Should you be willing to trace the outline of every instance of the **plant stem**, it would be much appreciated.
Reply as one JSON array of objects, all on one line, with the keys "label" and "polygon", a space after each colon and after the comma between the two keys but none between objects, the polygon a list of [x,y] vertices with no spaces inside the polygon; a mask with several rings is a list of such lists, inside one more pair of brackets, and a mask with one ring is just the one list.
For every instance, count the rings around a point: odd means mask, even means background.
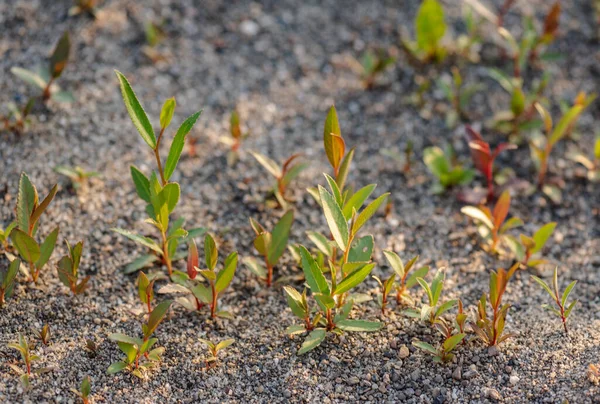
[{"label": "plant stem", "polygon": [[171,276],[173,271],[172,269],[172,265],[171,260],[169,256],[168,247],[167,237],[165,231],[162,231],[161,234],[163,242],[162,243],[163,256],[163,260],[165,264],[167,267],[169,276]]},{"label": "plant stem", "polygon": [[164,186],[167,184],[162,167],[162,165],[159,153],[159,148],[160,144],[165,128],[162,128],[159,135],[156,143],[156,147],[154,149],[154,153],[157,163],[159,173],[161,178],[162,184]]},{"label": "plant stem", "polygon": [[267,268],[267,274],[266,283],[269,288],[272,286],[273,272],[273,267],[269,262],[267,257],[265,255],[265,264]]},{"label": "plant stem", "polygon": [[51,77],[43,91],[42,97],[43,101],[47,101],[50,97],[50,89],[52,84],[54,80],[54,77]]},{"label": "plant stem", "polygon": [[214,280],[211,283],[212,296],[211,311],[211,318],[214,318],[217,305],[217,293]]}]

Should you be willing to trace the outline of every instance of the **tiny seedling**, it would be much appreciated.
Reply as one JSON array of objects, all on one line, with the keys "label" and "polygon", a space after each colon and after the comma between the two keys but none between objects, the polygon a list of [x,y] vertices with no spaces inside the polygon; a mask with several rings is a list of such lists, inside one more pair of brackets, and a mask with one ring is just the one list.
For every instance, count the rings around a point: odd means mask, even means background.
[{"label": "tiny seedling", "polygon": [[428,304],[423,304],[420,309],[408,309],[403,312],[406,315],[413,318],[418,318],[422,321],[430,320],[428,321],[433,325],[440,319],[443,314],[452,308],[457,304],[457,300],[450,300],[443,303],[440,302],[445,279],[445,273],[440,269],[436,274],[430,285],[422,277],[417,277],[416,280],[426,293],[428,300]]},{"label": "tiny seedling", "polygon": [[142,48],[142,52],[154,63],[166,59],[156,48],[163,42],[166,37],[166,32],[164,29],[164,22],[158,23],[153,21],[149,21],[144,24],[144,31],[146,43]]},{"label": "tiny seedling", "polygon": [[[187,265],[187,274],[176,270],[171,278],[177,285],[168,285],[162,288],[159,293],[183,292],[189,296],[176,299],[177,303],[192,311],[200,311],[205,305],[209,305],[211,318],[219,317],[230,319],[234,317],[228,311],[218,310],[218,299],[220,295],[230,284],[234,277],[238,262],[238,252],[233,252],[226,257],[222,270],[216,271],[218,259],[218,250],[215,242],[211,234],[206,234],[204,242],[205,261],[206,269],[199,269],[199,258],[197,246],[193,240],[190,241]],[[208,287],[200,281],[202,278],[208,282]]]},{"label": "tiny seedling", "polygon": [[10,262],[8,268],[0,270],[0,308],[3,307],[7,298],[11,297],[14,291],[15,282],[19,269],[21,262],[18,258]]},{"label": "tiny seedling", "polygon": [[447,189],[455,186],[468,184],[474,177],[474,170],[463,168],[463,166],[455,162],[454,153],[451,147],[447,147],[445,151],[436,146],[424,149],[424,163],[432,174],[437,178],[437,182],[432,186],[431,191],[434,194],[441,194]]},{"label": "tiny seedling", "polygon": [[[489,294],[482,294],[479,303],[475,323],[471,323],[471,327],[475,333],[483,342],[489,346],[494,346],[504,341],[515,334],[504,334],[505,322],[507,314],[510,308],[510,304],[506,304],[502,305],[502,299],[507,287],[508,282],[514,273],[519,267],[518,262],[510,268],[508,272],[501,268],[496,272],[492,271],[490,274],[489,289]],[[488,301],[492,309],[491,317],[488,316],[487,309]]]},{"label": "tiny seedling", "polygon": [[75,394],[81,398],[83,404],[89,404],[89,397],[91,393],[91,380],[89,376],[85,376],[80,385],[79,389],[71,388],[71,391]]},{"label": "tiny seedling", "polygon": [[71,182],[74,189],[84,188],[87,184],[89,178],[98,177],[100,173],[93,171],[87,171],[82,168],[78,166],[73,167],[65,166],[56,166],[55,169],[56,172],[65,176],[69,178]]},{"label": "tiny seedling", "polygon": [[353,60],[352,66],[357,66],[353,69],[360,75],[364,88],[369,90],[374,88],[379,77],[391,66],[396,62],[396,58],[390,54],[389,50],[381,49],[376,49],[374,52],[370,50],[364,53],[360,59],[360,61]]},{"label": "tiny seedling", "polygon": [[554,202],[559,203],[561,199],[561,193],[557,186],[546,184],[546,177],[549,166],[549,158],[554,146],[568,134],[569,128],[573,126],[581,114],[593,101],[597,96],[594,94],[587,96],[583,93],[580,93],[575,100],[574,104],[561,118],[558,123],[554,126],[549,112],[540,104],[536,102],[535,106],[543,120],[546,136],[539,136],[531,141],[531,155],[538,172],[537,187]]},{"label": "tiny seedling", "polygon": [[112,229],[141,245],[150,249],[152,253],[140,257],[129,264],[125,270],[126,273],[131,273],[150,265],[158,259],[167,267],[170,276],[173,271],[172,264],[173,260],[178,258],[175,254],[180,243],[204,233],[206,229],[198,228],[187,231],[183,228],[184,222],[181,218],[170,223],[170,216],[179,202],[180,194],[180,187],[178,183],[170,181],[178,163],[184,146],[186,137],[193,127],[202,111],[196,112],[185,120],[178,129],[171,144],[164,166],[160,154],[160,146],[167,128],[170,124],[174,113],[176,103],[174,98],[167,99],[163,105],[160,115],[160,132],[157,138],[149,119],[124,75],[116,71],[125,105],[133,124],[152,151],[156,160],[158,176],[154,170],[149,178],[134,166],[131,166],[131,173],[138,196],[147,203],[146,211],[150,217],[146,221],[154,226],[161,235],[160,242],[144,236],[119,228]]},{"label": "tiny seedling", "polygon": [[466,128],[468,143],[472,159],[476,168],[485,177],[487,184],[487,201],[490,201],[494,199],[494,162],[497,156],[504,150],[512,150],[517,148],[517,146],[507,143],[500,143],[493,151],[488,143],[484,141],[482,136],[470,126],[468,124]]},{"label": "tiny seedling", "polygon": [[293,210],[288,210],[281,218],[274,227],[272,232],[267,231],[262,225],[255,220],[251,218],[250,221],[251,226],[254,231],[256,236],[253,244],[256,251],[263,257],[265,266],[261,265],[259,261],[252,257],[245,258],[244,263],[253,273],[266,282],[267,287],[271,287],[273,280],[273,270],[284,252],[288,243],[289,235],[294,218]]},{"label": "tiny seedling", "polygon": [[513,252],[520,263],[525,267],[535,267],[547,263],[547,260],[539,258],[539,254],[551,236],[556,226],[556,222],[551,222],[539,228],[531,237],[521,234],[519,240],[509,235],[507,240],[509,247]]},{"label": "tiny seedling", "polygon": [[297,159],[301,157],[301,154],[294,154],[285,160],[281,166],[273,160],[268,157],[256,152],[251,152],[252,156],[275,178],[276,182],[272,189],[272,193],[278,203],[283,209],[287,208],[289,200],[286,198],[286,194],[288,187],[292,181],[298,177],[302,171],[308,167],[308,163],[304,162],[297,162]]},{"label": "tiny seedling", "polygon": [[38,278],[41,270],[49,260],[55,246],[59,230],[58,226],[39,244],[35,239],[41,215],[45,212],[58,190],[55,184],[46,197],[40,202],[38,198],[38,192],[25,173],[22,173],[20,177],[16,211],[17,213],[17,226],[12,230],[10,235],[12,243],[23,259],[23,262],[28,264],[30,281],[37,283]]},{"label": "tiny seedling", "polygon": [[475,220],[479,224],[478,228],[478,232],[486,242],[485,248],[492,253],[500,253],[499,246],[509,241],[507,233],[510,229],[523,225],[522,220],[516,217],[512,217],[506,221],[509,212],[511,201],[510,192],[506,189],[498,199],[494,207],[493,211],[483,205],[478,207],[472,206],[466,206],[461,208],[461,212]]},{"label": "tiny seedling", "polygon": [[544,304],[542,307],[552,312],[560,318],[565,332],[568,336],[567,320],[578,300],[573,300],[569,305],[567,302],[569,296],[577,281],[571,282],[566,288],[561,296],[559,292],[558,283],[558,270],[556,266],[554,271],[553,280],[553,288],[551,289],[549,285],[541,279],[535,276],[531,276],[543,289],[547,291],[558,307],[558,310],[550,305]]},{"label": "tiny seedling", "polygon": [[405,265],[399,256],[395,252],[384,250],[383,252],[389,264],[398,276],[398,281],[395,285],[396,289],[396,301],[398,305],[405,303],[412,305],[415,303],[408,290],[417,284],[417,278],[424,278],[429,271],[429,266],[425,266],[413,270],[415,264],[419,257],[418,255],[413,258]]},{"label": "tiny seedling", "polygon": [[235,339],[230,339],[224,340],[216,344],[208,340],[204,339],[199,340],[206,346],[208,350],[210,355],[206,361],[206,368],[208,368],[216,365],[218,359],[217,356],[220,350],[224,350],[235,342]]},{"label": "tiny seedling", "polygon": [[74,0],[75,5],[69,9],[69,16],[75,16],[81,14],[87,14],[93,18],[96,18],[97,11],[96,10],[96,6],[97,0]]},{"label": "tiny seedling", "polygon": [[28,392],[31,387],[31,383],[30,382],[33,375],[49,372],[52,369],[46,368],[40,368],[32,371],[32,363],[40,360],[39,356],[32,353],[32,347],[24,336],[20,332],[18,342],[14,343],[9,343],[8,347],[19,351],[25,367],[25,371],[16,365],[12,364],[8,364],[19,376],[23,389]]},{"label": "tiny seedling", "polygon": [[481,84],[464,84],[460,71],[457,67],[452,67],[452,77],[442,76],[437,82],[438,86],[442,91],[451,107],[446,114],[446,125],[450,128],[455,128],[459,121],[468,120],[469,116],[467,112],[473,95],[484,88]]},{"label": "tiny seedling", "polygon": [[444,10],[441,4],[438,0],[423,0],[419,8],[415,21],[416,41],[402,40],[402,46],[407,55],[410,60],[419,64],[426,64],[432,62],[439,63],[443,61],[447,55],[448,50],[440,43],[445,34],[447,26],[444,20]]},{"label": "tiny seedling", "polygon": [[246,139],[250,134],[249,132],[243,133],[241,128],[240,119],[238,114],[236,110],[231,112],[229,121],[230,129],[230,136],[223,136],[218,139],[223,143],[231,148],[227,156],[228,165],[232,166],[236,163],[239,158],[239,149],[240,149],[242,140]]},{"label": "tiny seedling", "polygon": [[92,338],[86,338],[85,341],[85,347],[88,353],[88,356],[94,358],[92,357],[96,357],[98,353],[99,347],[96,343]]},{"label": "tiny seedling", "polygon": [[[584,166],[587,170],[587,177],[589,181],[594,182],[600,182],[600,135],[597,136],[594,144],[593,153],[593,158],[591,159],[582,153],[578,153],[570,154],[569,157],[574,161]],[[0,242],[1,240],[1,234],[0,236]]]},{"label": "tiny seedling", "polygon": [[444,341],[437,348],[430,344],[422,341],[413,341],[412,345],[434,356],[433,361],[439,363],[445,363],[450,361],[454,358],[454,354],[452,352],[464,339],[467,335],[463,333],[452,334],[452,328],[450,328],[444,320],[440,319],[436,324],[436,327],[444,337]]},{"label": "tiny seedling", "polygon": [[47,346],[50,342],[51,334],[50,328],[48,324],[45,324],[40,331],[35,329],[33,330],[35,334],[36,338],[38,338],[43,344]]},{"label": "tiny seedling", "polygon": [[[170,307],[172,302],[168,300],[160,303],[154,308],[150,314],[146,323],[142,325],[143,338],[130,337],[124,334],[116,333],[109,335],[109,339],[116,342],[119,348],[125,355],[123,359],[110,365],[106,372],[109,374],[114,374],[126,370],[130,371],[134,375],[143,379],[148,371],[158,366],[165,349],[162,347],[151,349],[159,339],[151,337],[165,317]],[[141,362],[142,356],[146,360]]]},{"label": "tiny seedling", "polygon": [[384,316],[388,300],[388,295],[392,292],[395,282],[396,274],[394,273],[383,282],[379,277],[373,275],[373,278],[377,281],[380,286],[381,292],[377,297],[379,306],[381,307],[381,312]]},{"label": "tiny seedling", "polygon": [[73,294],[76,295],[83,293],[87,289],[90,276],[87,276],[80,281],[79,280],[79,265],[81,260],[81,256],[83,248],[83,241],[78,242],[75,246],[71,247],[67,240],[64,240],[67,246],[68,254],[62,257],[57,264],[58,277],[61,282],[70,289]]}]

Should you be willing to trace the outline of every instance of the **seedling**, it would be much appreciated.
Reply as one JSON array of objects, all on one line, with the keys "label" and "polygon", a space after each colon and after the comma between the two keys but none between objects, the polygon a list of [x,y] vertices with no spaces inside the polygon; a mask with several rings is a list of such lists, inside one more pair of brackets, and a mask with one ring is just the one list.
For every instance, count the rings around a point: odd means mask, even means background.
[{"label": "seedling", "polygon": [[508,238],[507,232],[511,229],[523,225],[522,220],[516,217],[512,217],[506,221],[509,212],[511,200],[510,193],[507,189],[500,195],[492,212],[488,207],[482,205],[478,207],[472,206],[466,206],[461,208],[461,212],[475,220],[479,224],[478,228],[478,232],[487,243],[485,248],[492,253],[499,253],[499,246],[503,243],[507,242]]},{"label": "seedling", "polygon": [[537,184],[539,188],[555,202],[559,202],[561,198],[560,191],[557,187],[551,185],[545,184],[549,160],[550,155],[555,145],[567,135],[568,129],[574,125],[580,115],[591,103],[596,97],[595,93],[587,97],[584,93],[580,93],[575,100],[574,104],[569,111],[562,116],[556,126],[553,126],[552,118],[547,110],[540,103],[534,104],[543,120],[545,129],[546,135],[535,138],[530,144],[532,157],[535,165],[538,171],[538,179]]},{"label": "seedling", "polygon": [[65,241],[68,251],[68,255],[63,256],[59,261],[57,265],[57,269],[59,278],[62,283],[69,288],[74,295],[82,294],[87,289],[90,276],[87,276],[80,281],[78,280],[79,276],[79,270],[78,272],[83,246],[82,240],[73,247],[72,248],[66,239]]},{"label": "seedling", "polygon": [[230,339],[224,340],[216,344],[208,340],[204,339],[200,339],[200,342],[207,346],[210,356],[206,361],[206,366],[207,370],[210,367],[215,366],[218,359],[217,356],[220,351],[225,349],[234,343],[235,341],[234,339]]},{"label": "seedling", "polygon": [[433,361],[439,363],[445,363],[451,361],[455,356],[452,352],[456,347],[459,344],[463,341],[466,336],[466,333],[460,333],[449,336],[445,336],[444,342],[437,347],[437,348],[430,344],[425,342],[419,341],[413,341],[412,345],[434,356]]},{"label": "seedling", "polygon": [[453,67],[451,79],[446,76],[442,76],[437,82],[438,86],[442,91],[447,100],[451,106],[446,115],[446,123],[449,128],[455,128],[459,121],[470,119],[467,113],[473,95],[484,88],[481,84],[464,84],[460,71],[457,67]]},{"label": "seedling", "polygon": [[16,276],[18,273],[20,266],[21,262],[18,258],[11,261],[7,269],[0,270],[0,309],[4,306],[6,299],[12,296],[14,289]]},{"label": "seedling", "polygon": [[229,121],[230,125],[230,136],[222,136],[219,140],[224,144],[230,147],[230,150],[227,157],[228,163],[232,167],[237,161],[239,157],[239,151],[241,144],[242,140],[246,139],[250,134],[249,132],[243,133],[241,128],[239,115],[235,110],[231,112]]},{"label": "seedling", "polygon": [[[216,271],[218,256],[218,249],[212,236],[208,233],[205,237],[204,246],[206,269],[200,269],[198,251],[194,240],[190,241],[187,266],[187,274],[176,270],[171,278],[177,285],[163,287],[158,293],[183,292],[190,296],[179,298],[175,301],[188,309],[194,311],[199,311],[207,304],[210,308],[211,318],[220,317],[229,319],[233,318],[232,314],[226,311],[218,310],[218,299],[220,295],[230,284],[235,274],[238,262],[238,252],[233,252],[226,257],[222,270]],[[208,283],[209,287],[198,281],[204,278]]]},{"label": "seedling", "polygon": [[12,243],[21,256],[24,262],[28,264],[30,281],[37,283],[38,278],[41,270],[48,261],[54,249],[59,230],[57,226],[45,239],[40,246],[35,238],[38,229],[39,219],[52,201],[58,189],[55,184],[46,197],[39,203],[37,188],[31,182],[26,174],[22,173],[20,177],[16,211],[17,213],[17,226],[12,230],[10,235]]},{"label": "seedling", "polygon": [[468,125],[466,125],[468,144],[474,164],[477,169],[484,177],[487,183],[487,200],[490,201],[494,199],[494,162],[497,156],[504,150],[513,150],[517,148],[517,146],[507,143],[500,143],[493,151],[488,143],[484,141],[481,135]]},{"label": "seedling", "polygon": [[[471,325],[474,332],[483,342],[489,346],[494,346],[501,343],[515,334],[504,334],[505,322],[507,314],[510,308],[510,304],[506,304],[502,305],[502,298],[507,286],[508,282],[514,273],[519,267],[518,263],[510,268],[508,272],[501,268],[497,272],[491,271],[489,285],[489,295],[483,294],[478,304],[476,323]],[[488,301],[492,309],[491,317],[488,317],[487,306]]]},{"label": "seedling", "polygon": [[[569,155],[572,160],[583,165],[587,170],[587,177],[589,181],[596,182],[600,182],[600,135],[597,136],[594,144],[593,159],[589,159],[587,156],[582,153],[577,153]],[[0,242],[1,240],[1,234],[0,236]]]},{"label": "seedling", "polygon": [[288,210],[281,218],[275,226],[272,233],[267,231],[260,223],[251,218],[250,223],[254,231],[256,236],[253,244],[256,251],[263,257],[265,266],[261,265],[254,257],[247,257],[244,261],[245,265],[256,275],[262,280],[266,282],[267,287],[271,287],[273,280],[273,270],[286,248],[288,241],[289,235],[294,218],[293,210]]},{"label": "seedling", "polygon": [[144,272],[140,271],[138,275],[137,284],[138,282],[138,295],[142,304],[144,304],[149,315],[152,311],[152,302],[154,298],[154,289],[153,291],[154,283],[154,279],[152,280],[149,279]]},{"label": "seedling", "polygon": [[17,343],[9,343],[8,347],[19,351],[25,367],[25,372],[21,368],[14,364],[8,364],[8,366],[16,372],[19,376],[22,386],[25,391],[29,391],[31,387],[30,381],[33,375],[49,372],[50,368],[43,368],[32,370],[32,363],[40,360],[40,357],[31,352],[31,346],[23,335],[19,333],[19,338]]},{"label": "seedling", "polygon": [[146,211],[150,217],[146,221],[154,226],[161,235],[159,242],[147,237],[122,229],[117,228],[113,230],[151,250],[152,254],[140,257],[128,265],[125,272],[130,273],[145,267],[160,259],[167,268],[169,275],[173,273],[172,262],[176,257],[178,245],[182,242],[204,233],[205,229],[199,228],[186,231],[183,227],[184,223],[182,219],[170,223],[170,216],[179,201],[180,193],[180,187],[178,183],[170,181],[181,155],[185,142],[186,137],[193,127],[202,111],[198,111],[186,119],[178,129],[171,144],[169,152],[164,167],[160,154],[160,147],[165,131],[170,124],[174,113],[176,103],[174,98],[166,99],[160,114],[160,132],[157,139],[149,119],[126,78],[120,72],[116,71],[125,105],[133,124],[152,151],[156,160],[158,175],[153,171],[149,178],[134,166],[131,166],[131,174],[139,197],[147,203]]},{"label": "seedling", "polygon": [[43,344],[47,346],[49,344],[51,336],[50,328],[48,324],[45,324],[42,328],[41,330],[33,330],[36,336]]},{"label": "seedling", "polygon": [[392,290],[395,282],[396,274],[394,273],[383,282],[378,276],[373,276],[380,286],[381,292],[377,297],[379,306],[381,307],[381,312],[384,316],[388,300],[388,296]]},{"label": "seedling", "polygon": [[142,47],[142,52],[154,63],[165,59],[163,55],[156,49],[161,42],[166,38],[166,33],[163,27],[164,23],[157,23],[153,21],[149,21],[144,24],[144,34],[145,32],[146,45]]},{"label": "seedling", "polygon": [[403,312],[406,315],[413,318],[418,318],[422,321],[429,321],[433,325],[440,319],[442,315],[457,304],[457,300],[451,300],[441,303],[440,299],[444,285],[445,275],[442,270],[438,270],[430,285],[422,277],[417,277],[416,280],[426,293],[428,300],[428,304],[424,304],[420,309],[408,309]]},{"label": "seedling", "polygon": [[415,21],[416,41],[401,40],[403,49],[407,54],[409,59],[420,64],[424,64],[434,62],[438,63],[443,61],[447,55],[448,50],[440,43],[446,31],[446,26],[443,7],[438,0],[423,0],[419,8]]},{"label": "seedling", "polygon": [[74,189],[84,188],[87,184],[89,178],[101,176],[99,172],[93,171],[86,171],[82,168],[78,166],[73,167],[65,166],[56,166],[55,169],[56,172],[63,175],[67,177],[71,180],[72,185]]},{"label": "seedling", "polygon": [[[151,338],[157,327],[162,322],[170,307],[172,302],[167,300],[162,302],[155,307],[149,315],[147,323],[142,325],[143,338],[130,337],[124,334],[116,333],[109,335],[109,339],[116,342],[119,348],[125,355],[123,359],[110,365],[106,372],[109,374],[114,374],[126,370],[130,371],[134,375],[143,379],[148,371],[158,366],[165,349],[162,347],[152,349],[158,340],[157,338]],[[143,355],[145,361],[139,362]]]},{"label": "seedling", "polygon": [[559,294],[558,283],[558,279],[557,266],[554,271],[553,282],[553,288],[551,289],[548,284],[541,279],[535,276],[531,276],[543,289],[547,291],[558,307],[558,309],[546,304],[542,305],[543,308],[550,311],[560,318],[565,332],[568,336],[568,331],[566,322],[574,306],[577,304],[578,300],[574,300],[569,304],[567,306],[567,300],[577,281],[573,281],[567,286],[562,295]]},{"label": "seedling", "polygon": [[88,352],[88,356],[92,357],[96,357],[99,349],[98,345],[96,344],[94,340],[90,338],[86,338],[85,342],[86,344],[85,348],[86,348]]},{"label": "seedling", "polygon": [[294,154],[285,160],[281,166],[270,158],[256,152],[251,152],[254,158],[275,178],[276,182],[273,188],[272,193],[279,205],[284,209],[286,209],[288,205],[288,199],[286,198],[286,194],[288,187],[293,180],[299,176],[302,171],[308,167],[308,163],[299,163],[295,161],[303,155],[299,154]]},{"label": "seedling", "polygon": [[547,263],[547,260],[538,257],[539,253],[545,245],[548,240],[551,236],[556,226],[556,222],[551,222],[538,229],[531,237],[521,234],[519,240],[508,235],[508,244],[518,260],[524,267],[535,267]]},{"label": "seedling", "polygon": [[83,404],[89,404],[89,397],[91,393],[91,380],[89,376],[85,376],[81,383],[79,389],[71,388],[71,391],[81,398]]},{"label": "seedling", "polygon": [[414,270],[415,264],[419,257],[417,255],[413,258],[405,265],[397,254],[391,251],[384,250],[383,252],[389,264],[398,276],[398,282],[395,284],[396,288],[396,301],[398,305],[405,303],[412,305],[414,304],[414,299],[410,296],[409,289],[417,284],[417,278],[424,278],[429,271],[429,266],[424,266]]},{"label": "seedling", "polygon": [[93,18],[96,18],[96,6],[97,0],[74,0],[75,5],[69,9],[69,16],[73,16],[86,13]]},{"label": "seedling", "polygon": [[357,67],[355,69],[361,78],[364,88],[369,90],[374,88],[378,78],[391,66],[396,62],[396,57],[392,56],[388,50],[382,49],[377,49],[374,51],[369,50],[362,55],[359,62],[355,61],[352,65]]},{"label": "seedling", "polygon": [[436,146],[424,149],[424,163],[432,174],[439,180],[432,186],[431,191],[434,194],[440,194],[449,188],[459,185],[465,185],[472,181],[474,174],[474,170],[463,168],[464,167],[453,160],[455,160],[453,150],[448,146],[445,151]]}]

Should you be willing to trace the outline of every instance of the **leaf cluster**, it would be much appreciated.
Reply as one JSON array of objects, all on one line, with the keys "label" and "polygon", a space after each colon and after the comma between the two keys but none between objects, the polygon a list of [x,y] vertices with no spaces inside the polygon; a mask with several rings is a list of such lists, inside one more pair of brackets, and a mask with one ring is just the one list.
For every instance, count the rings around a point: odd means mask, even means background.
[{"label": "leaf cluster", "polygon": [[424,157],[424,163],[432,174],[436,177],[437,181],[431,188],[431,192],[435,194],[441,194],[447,189],[455,186],[468,184],[474,177],[474,171],[466,168],[454,161],[454,154],[450,146],[444,150],[436,146],[425,148],[423,153]]},{"label": "leaf cluster", "polygon": [[84,404],[88,404],[89,402],[89,397],[91,393],[91,379],[89,376],[85,376],[82,381],[79,387],[79,389],[71,388],[71,391],[79,397],[80,397],[83,403]]},{"label": "leaf cluster", "polygon": [[59,279],[65,286],[69,288],[74,295],[82,294],[87,289],[90,276],[87,276],[80,281],[78,281],[79,275],[79,265],[81,260],[81,256],[83,248],[83,241],[79,242],[72,247],[65,239],[66,246],[67,244],[68,255],[63,256],[57,263],[57,270]]},{"label": "leaf cluster", "polygon": [[566,323],[573,308],[577,304],[578,300],[573,300],[569,305],[567,302],[569,296],[577,282],[577,281],[571,282],[565,289],[561,296],[559,292],[558,281],[558,270],[556,266],[554,271],[553,278],[552,288],[544,281],[538,277],[532,275],[532,277],[550,296],[558,308],[557,309],[547,304],[542,305],[543,308],[548,310],[561,319],[565,333],[568,334],[568,331]]},{"label": "leaf cluster", "polygon": [[409,291],[413,286],[417,285],[417,278],[425,278],[429,271],[429,266],[423,266],[417,269],[415,265],[420,256],[415,256],[404,265],[403,261],[395,252],[384,250],[383,252],[389,264],[392,268],[397,276],[397,282],[394,282],[394,286],[396,290],[396,301],[398,305],[405,303],[411,305],[415,303]]},{"label": "leaf cluster", "polygon": [[420,64],[426,64],[431,62],[440,63],[445,59],[449,50],[440,43],[446,32],[447,26],[445,22],[444,10],[441,4],[438,0],[423,0],[418,10],[415,21],[415,41],[406,40],[402,40],[402,45],[410,60],[412,60]]},{"label": "leaf cluster", "polygon": [[221,341],[216,344],[206,339],[199,339],[206,346],[208,350],[210,355],[206,362],[207,368],[211,362],[215,364],[217,360],[217,356],[220,351],[224,350],[236,341],[233,339],[228,339]]},{"label": "leaf cluster", "polygon": [[556,222],[550,222],[541,227],[530,237],[520,233],[519,240],[509,235],[507,240],[509,248],[511,249],[521,264],[526,267],[535,267],[547,263],[547,260],[537,257],[551,236],[556,226]]},{"label": "leaf cluster", "polygon": [[458,302],[455,299],[442,302],[441,298],[445,279],[445,274],[442,269],[438,271],[429,285],[423,277],[416,277],[416,280],[425,292],[428,299],[428,303],[422,305],[420,309],[411,308],[404,311],[403,313],[408,316],[413,318],[417,318],[423,321],[429,321],[431,325],[435,325],[440,320],[441,316],[455,306]]}]

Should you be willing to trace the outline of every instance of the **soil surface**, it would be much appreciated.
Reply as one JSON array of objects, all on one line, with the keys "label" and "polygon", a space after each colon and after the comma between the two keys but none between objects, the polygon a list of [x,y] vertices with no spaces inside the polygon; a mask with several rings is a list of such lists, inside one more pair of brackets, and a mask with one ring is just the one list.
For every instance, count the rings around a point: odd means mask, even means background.
[{"label": "soil surface", "polygon": [[[31,67],[44,62],[61,33],[69,29],[73,40],[71,60],[59,83],[75,94],[75,104],[53,104],[35,109],[33,122],[23,134],[0,134],[0,223],[5,226],[14,218],[19,173],[26,171],[42,195],[57,181],[61,188],[41,222],[40,235],[60,225],[60,241],[37,287],[22,280],[0,315],[0,402],[77,402],[71,390],[88,374],[92,379],[92,401],[119,403],[197,402],[491,402],[599,402],[600,389],[587,378],[587,365],[600,362],[600,240],[598,187],[581,178],[581,167],[566,158],[568,149],[590,150],[600,106],[597,100],[579,120],[580,139],[561,142],[552,157],[551,174],[564,179],[563,204],[553,205],[541,195],[514,195],[511,213],[524,219],[526,234],[553,220],[559,225],[543,254],[559,267],[561,288],[577,279],[574,296],[581,300],[571,316],[569,337],[564,335],[559,321],[539,306],[550,302],[546,293],[522,270],[510,283],[504,300],[512,305],[506,329],[517,334],[491,352],[477,339],[459,349],[454,362],[441,366],[410,344],[415,339],[438,343],[439,335],[426,325],[402,315],[395,304],[380,333],[352,333],[328,338],[321,346],[303,357],[295,354],[303,338],[288,338],[283,330],[295,321],[280,286],[267,290],[242,264],[220,304],[235,315],[235,320],[212,320],[176,307],[155,334],[166,351],[163,364],[143,381],[127,373],[106,375],[106,368],[123,355],[106,336],[113,332],[140,334],[140,309],[134,275],[123,275],[122,268],[145,250],[109,229],[119,226],[155,237],[145,220],[144,203],[137,196],[128,171],[132,163],[147,173],[155,167],[153,157],[126,114],[113,70],[125,73],[155,124],[164,98],[176,96],[175,125],[200,108],[204,111],[192,134],[197,140],[195,157],[185,151],[174,178],[183,188],[177,214],[186,219],[187,227],[206,226],[217,238],[223,256],[236,249],[242,257],[253,255],[250,215],[270,227],[282,212],[265,206],[264,199],[272,180],[247,152],[254,149],[279,161],[298,151],[311,163],[292,191],[297,212],[290,241],[307,244],[306,230],[326,230],[323,214],[304,188],[324,182],[321,172],[330,172],[322,147],[322,127],[328,107],[335,102],[346,144],[357,147],[349,181],[356,186],[378,183],[377,192],[391,191],[393,208],[389,216],[377,215],[365,231],[375,235],[375,274],[386,278],[391,272],[381,251],[392,248],[406,260],[419,253],[420,263],[446,269],[445,298],[461,298],[470,313],[487,286],[490,270],[512,264],[484,253],[473,223],[461,214],[456,189],[438,197],[428,193],[433,180],[422,161],[424,147],[453,143],[460,159],[469,162],[463,127],[448,129],[440,112],[448,107],[438,89],[427,94],[425,112],[404,101],[415,90],[414,73],[403,54],[372,91],[363,90],[360,80],[344,61],[372,46],[399,47],[399,34],[412,33],[418,2],[374,1],[217,1],[169,0],[101,2],[97,21],[84,16],[68,17],[69,1],[0,1],[1,103],[22,102],[33,90],[10,75],[11,66]],[[559,100],[572,101],[578,91],[597,92],[599,49],[590,1],[564,2],[559,38],[552,48],[564,57],[543,67],[552,77],[546,94],[557,117]],[[478,126],[509,104],[509,96],[484,72],[484,67],[510,68],[493,44],[485,41],[481,64],[464,66],[465,80],[487,86],[472,101],[473,123]],[[53,334],[49,347],[36,342],[37,366],[54,370],[34,378],[32,391],[25,393],[8,363],[20,363],[17,352],[5,346],[21,332],[30,337],[47,322]],[[59,281],[53,264],[67,251],[63,240],[86,242],[80,271],[92,276],[90,291],[74,299]],[[218,139],[228,133],[229,112],[236,107],[250,136],[243,144],[240,162],[233,168],[227,165],[227,148]],[[153,64],[143,53],[145,20],[163,20],[167,38],[157,49],[166,59]],[[53,169],[54,165],[78,165],[103,174],[77,193]],[[532,182],[535,172],[525,144],[514,153],[504,153],[496,164],[514,169],[519,177]],[[550,6],[541,1],[519,2],[506,18],[507,28],[519,34],[522,13],[534,13],[540,22]],[[236,338],[214,369],[204,370],[207,353],[198,338]],[[400,163],[381,154],[381,149],[402,150],[409,141],[415,145],[411,172],[403,175]],[[464,30],[458,1],[445,1],[450,38]],[[380,314],[375,300],[356,306],[351,317],[376,320]],[[286,253],[275,276],[297,275],[301,270]],[[377,283],[369,278],[359,291],[376,296]],[[99,347],[96,356],[85,351],[85,338],[94,340]],[[503,139],[484,129],[484,136],[495,145]],[[542,72],[537,69],[525,73],[528,83]]]}]

